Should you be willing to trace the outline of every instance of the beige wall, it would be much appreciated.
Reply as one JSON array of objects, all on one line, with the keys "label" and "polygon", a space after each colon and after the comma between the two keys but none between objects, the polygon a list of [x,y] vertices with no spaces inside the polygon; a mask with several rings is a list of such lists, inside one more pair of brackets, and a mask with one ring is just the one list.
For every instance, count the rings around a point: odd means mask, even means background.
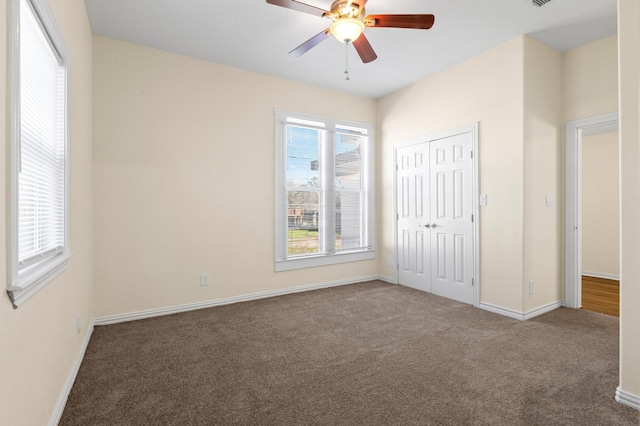
[{"label": "beige wall", "polygon": [[621,313],[620,322],[621,332],[620,339],[621,347],[620,386],[622,390],[635,396],[636,404],[640,406],[640,329],[640,308],[640,261],[640,223],[638,219],[640,215],[640,3],[636,0],[618,0],[618,9],[620,89],[620,112],[621,202]]},{"label": "beige wall", "polygon": [[581,142],[582,152],[582,268],[583,272],[615,277],[619,277],[619,244],[620,240],[619,201],[619,132],[607,133],[583,137]]},{"label": "beige wall", "polygon": [[[563,296],[562,286],[564,269],[561,262],[563,222],[562,213],[562,143],[562,54],[531,38],[525,36],[524,53],[524,241],[523,311],[526,312],[561,301]],[[533,295],[529,290],[529,281],[534,281]],[[551,207],[546,204],[547,196],[551,196]]]},{"label": "beige wall", "polygon": [[[102,37],[94,37],[94,284],[96,317],[212,300],[267,291],[374,275],[376,271],[375,260],[278,273],[274,273],[274,190],[275,181],[274,108],[371,123],[375,122],[375,101],[236,69]],[[204,272],[211,273],[211,286],[201,288],[198,277]]]},{"label": "beige wall", "polygon": [[593,43],[574,49],[563,54],[563,97],[564,121],[576,120],[618,111],[618,69],[617,34]]},{"label": "beige wall", "polygon": [[[70,52],[69,86],[70,90],[70,155],[72,159],[70,173],[70,247],[74,254],[66,271],[22,306],[15,311],[4,291],[0,300],[0,419],[1,425],[43,425],[48,423],[80,351],[89,322],[93,318],[91,281],[92,277],[92,225],[91,221],[92,175],[91,129],[92,113],[92,40],[83,0],[49,0]],[[6,114],[7,100],[5,83],[0,85],[0,126],[3,130],[1,136],[5,149],[1,151],[3,169],[1,191],[3,223],[6,218],[5,187],[8,146]],[[6,27],[3,23],[0,28],[0,80],[5,82],[7,77]],[[5,244],[0,246],[0,276],[6,280],[6,261]],[[6,23],[7,2],[3,1],[0,10],[0,22]],[[82,334],[76,335],[76,314],[82,317]],[[1,226],[2,240],[6,241],[5,228]]]},{"label": "beige wall", "polygon": [[392,277],[393,271],[388,265],[393,256],[393,145],[479,121],[479,192],[488,194],[488,205],[480,209],[480,277],[481,301],[518,311],[522,311],[523,243],[523,96],[523,61],[524,37],[519,37],[379,100],[378,104],[379,148],[379,221],[378,257],[380,274]]}]

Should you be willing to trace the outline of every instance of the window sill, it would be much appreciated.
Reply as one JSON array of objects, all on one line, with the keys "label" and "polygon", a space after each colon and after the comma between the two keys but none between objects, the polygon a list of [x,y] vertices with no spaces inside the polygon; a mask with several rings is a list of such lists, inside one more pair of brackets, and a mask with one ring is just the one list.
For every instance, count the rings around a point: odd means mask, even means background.
[{"label": "window sill", "polygon": [[7,292],[15,309],[23,304],[30,298],[43,288],[64,271],[67,267],[69,259],[72,257],[73,253],[69,252],[63,252],[57,256],[41,264],[35,265],[31,268],[24,271],[13,284],[7,287]]},{"label": "window sill", "polygon": [[351,262],[375,259],[375,250],[367,250],[365,251],[352,252],[329,255],[308,256],[284,260],[277,260],[275,263],[275,271],[277,272],[322,266]]}]

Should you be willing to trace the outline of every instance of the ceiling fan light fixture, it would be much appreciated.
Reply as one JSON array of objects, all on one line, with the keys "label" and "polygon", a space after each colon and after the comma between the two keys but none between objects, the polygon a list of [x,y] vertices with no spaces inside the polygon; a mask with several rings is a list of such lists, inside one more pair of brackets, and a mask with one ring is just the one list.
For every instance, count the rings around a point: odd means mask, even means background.
[{"label": "ceiling fan light fixture", "polygon": [[355,18],[340,18],[331,25],[331,34],[339,41],[343,43],[348,42],[354,42],[363,32],[365,27],[363,21]]}]

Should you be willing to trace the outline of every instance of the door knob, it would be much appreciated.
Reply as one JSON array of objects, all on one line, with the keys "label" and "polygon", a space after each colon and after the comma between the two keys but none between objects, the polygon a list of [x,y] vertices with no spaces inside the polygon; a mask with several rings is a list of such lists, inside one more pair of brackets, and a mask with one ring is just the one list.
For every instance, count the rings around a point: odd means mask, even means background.
[{"label": "door knob", "polygon": [[432,224],[431,225],[432,228],[436,228],[438,226],[434,223]]}]

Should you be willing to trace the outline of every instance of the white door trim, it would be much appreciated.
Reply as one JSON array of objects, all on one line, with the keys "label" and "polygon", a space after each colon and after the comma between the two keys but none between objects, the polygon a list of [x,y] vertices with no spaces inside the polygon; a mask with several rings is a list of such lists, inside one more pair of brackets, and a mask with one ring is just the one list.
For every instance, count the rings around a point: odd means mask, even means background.
[{"label": "white door trim", "polygon": [[566,152],[565,189],[565,292],[564,305],[573,308],[581,308],[581,278],[582,272],[581,258],[582,251],[581,186],[581,179],[582,171],[581,164],[582,148],[581,143],[583,134],[594,134],[617,130],[619,126],[619,116],[617,112],[573,121],[566,122]]},{"label": "white door trim", "polygon": [[479,123],[478,122],[430,135],[414,140],[398,143],[393,145],[393,204],[393,253],[393,282],[399,284],[398,269],[398,241],[397,228],[398,224],[397,193],[397,170],[395,169],[397,162],[397,151],[401,148],[422,143],[450,137],[466,133],[472,133],[473,145],[473,156],[472,160],[473,174],[472,194],[473,198],[472,203],[472,207],[474,219],[473,226],[473,249],[474,253],[473,257],[474,283],[474,297],[473,306],[479,306],[480,296],[480,280],[479,259],[480,255],[479,232],[478,181],[479,183],[478,156],[478,139]]}]

